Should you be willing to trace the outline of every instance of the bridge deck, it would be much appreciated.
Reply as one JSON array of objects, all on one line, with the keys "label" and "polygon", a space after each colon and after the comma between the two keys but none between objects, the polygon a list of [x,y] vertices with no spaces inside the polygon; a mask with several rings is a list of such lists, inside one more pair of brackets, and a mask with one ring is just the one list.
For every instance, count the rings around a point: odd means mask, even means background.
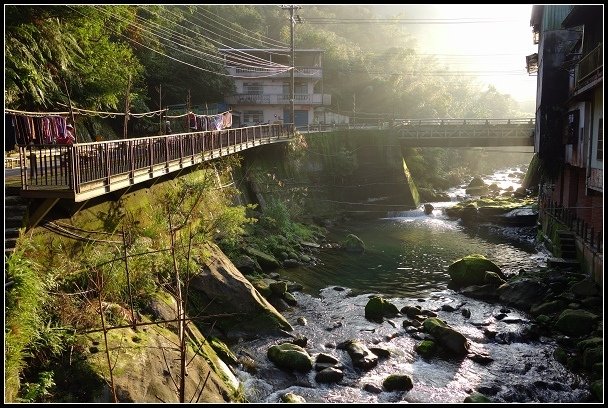
[{"label": "bridge deck", "polygon": [[21,187],[21,196],[33,198],[64,198],[80,202],[196,165],[200,163],[261,145],[291,140],[295,134],[292,124],[283,125],[273,124],[214,131],[194,132],[170,135],[68,145],[29,145],[20,147]]}]

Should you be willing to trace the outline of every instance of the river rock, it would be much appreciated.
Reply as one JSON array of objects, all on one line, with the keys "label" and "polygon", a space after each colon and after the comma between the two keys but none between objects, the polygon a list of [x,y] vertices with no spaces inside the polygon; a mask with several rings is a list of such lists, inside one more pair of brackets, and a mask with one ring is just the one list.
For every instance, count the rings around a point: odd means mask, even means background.
[{"label": "river rock", "polygon": [[317,372],[315,376],[315,380],[320,383],[336,383],[342,380],[344,373],[340,370],[334,367],[329,367]]},{"label": "river rock", "polygon": [[580,298],[595,296],[599,294],[600,290],[595,282],[589,279],[586,279],[575,283],[571,286],[570,291]]},{"label": "river rock", "polygon": [[312,368],[312,359],[306,350],[301,347],[291,343],[285,343],[278,345],[274,345],[269,348],[267,352],[268,357],[277,367],[288,370],[303,372],[309,372]]},{"label": "river rock", "polygon": [[346,238],[343,243],[343,247],[347,252],[358,253],[363,253],[365,250],[365,246],[362,240],[357,236],[353,234],[349,234]]},{"label": "river rock", "polygon": [[405,391],[409,390],[413,388],[413,383],[411,377],[405,374],[392,374],[385,378],[383,382],[383,387],[386,391],[390,392],[395,391]]},{"label": "river rock", "polygon": [[373,353],[362,343],[358,340],[350,340],[340,344],[340,348],[344,348],[347,352],[351,358],[354,366],[361,368],[365,370],[370,369],[377,365],[378,361],[378,356]]},{"label": "river rock", "polygon": [[428,318],[423,323],[424,332],[431,334],[437,341],[440,344],[452,352],[459,356],[468,355],[469,343],[466,337],[449,326],[443,321],[437,318]]},{"label": "river rock", "polygon": [[339,363],[339,359],[335,357],[325,353],[319,353],[316,357],[316,363],[326,363],[330,364],[335,365]]},{"label": "river rock", "polygon": [[393,317],[399,314],[399,311],[397,307],[380,296],[372,296],[368,302],[365,307],[365,317],[369,320],[382,322],[383,317]]},{"label": "river rock", "polygon": [[284,403],[306,403],[306,401],[303,397],[296,394],[291,393],[287,393],[281,396],[281,401]]},{"label": "river rock", "polygon": [[368,383],[367,383],[363,386],[363,390],[367,392],[375,394],[379,394],[383,392],[382,388],[374,384]]},{"label": "river rock", "polygon": [[[253,286],[221,251],[214,243],[206,243],[206,250],[209,256],[204,258],[200,273],[191,279],[189,287],[205,307],[205,312],[210,315],[217,314],[231,314],[231,317],[224,317],[217,322],[218,326],[229,336],[237,336],[243,333],[268,334],[277,333],[281,330],[293,331],[293,327],[286,320]],[[236,303],[234,299],[240,300]]]},{"label": "river rock", "polygon": [[453,283],[458,286],[482,285],[486,284],[486,271],[495,272],[501,279],[506,280],[506,276],[502,272],[498,266],[483,256],[484,255],[474,254],[463,257],[448,266],[448,273]]},{"label": "river rock", "polygon": [[496,290],[496,286],[489,284],[484,285],[474,285],[468,286],[462,289],[460,293],[464,295],[472,298],[479,299],[491,302],[498,300],[499,296]]},{"label": "river rock", "polygon": [[278,269],[280,265],[279,261],[273,256],[251,247],[247,247],[244,249],[247,254],[258,262],[261,267],[263,271],[267,272],[268,271],[272,271]]},{"label": "river rock", "polygon": [[465,398],[463,402],[468,403],[488,403],[492,401],[489,398],[482,394],[478,392],[473,392],[473,393]]},{"label": "river rock", "polygon": [[595,329],[599,317],[596,315],[587,311],[578,309],[565,309],[560,315],[555,323],[555,328],[568,336],[577,337],[583,336],[591,333]]},{"label": "river rock", "polygon": [[234,264],[241,273],[246,274],[251,274],[262,271],[262,269],[258,262],[246,255],[242,254],[235,259]]},{"label": "river rock", "polygon": [[525,311],[529,311],[532,305],[536,304],[539,299],[543,299],[547,291],[547,286],[540,282],[525,278],[520,279],[516,279],[499,286],[497,290],[500,301],[501,301],[519,308]]}]

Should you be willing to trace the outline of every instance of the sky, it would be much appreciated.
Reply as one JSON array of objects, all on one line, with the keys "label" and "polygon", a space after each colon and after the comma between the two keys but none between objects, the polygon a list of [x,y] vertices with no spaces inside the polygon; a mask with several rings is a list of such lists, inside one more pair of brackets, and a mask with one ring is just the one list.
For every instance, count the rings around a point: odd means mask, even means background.
[{"label": "sky", "polygon": [[[460,19],[460,23],[440,24],[417,24],[410,27],[417,40],[419,53],[437,54],[437,59],[454,71],[484,71],[478,78],[478,82],[484,85],[493,84],[500,93],[511,95],[516,101],[523,102],[534,101],[536,96],[536,76],[529,76],[526,70],[525,57],[536,52],[538,46],[533,44],[532,30],[530,23],[532,4],[463,4],[445,4],[439,5],[382,5],[378,6],[384,16],[393,14],[401,9],[409,16],[428,19],[447,19],[453,22]],[[493,21],[481,23],[463,23],[480,19]]]}]

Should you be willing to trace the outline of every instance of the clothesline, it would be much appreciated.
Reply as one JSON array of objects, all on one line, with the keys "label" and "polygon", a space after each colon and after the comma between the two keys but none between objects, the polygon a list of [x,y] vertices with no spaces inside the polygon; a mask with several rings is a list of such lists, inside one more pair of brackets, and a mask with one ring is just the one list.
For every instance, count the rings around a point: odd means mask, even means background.
[{"label": "clothesline", "polygon": [[226,114],[231,112],[231,110],[229,110],[223,112],[211,115],[199,114],[197,114],[191,111],[180,115],[166,115],[165,118],[172,119],[184,117],[188,116],[192,114],[199,117],[203,116],[208,117],[213,116]]},{"label": "clothesline", "polygon": [[[6,108],[5,112],[17,115],[30,116],[54,116],[69,115],[72,113],[68,111],[60,112],[33,112],[10,109]],[[89,114],[104,115],[113,117],[118,116],[125,116],[127,113],[96,111],[77,108],[73,108],[74,113],[85,115]],[[128,115],[137,118],[154,116],[170,110],[167,108],[159,110],[142,113],[128,113]],[[198,116],[215,116],[213,115],[200,115],[191,111],[180,115],[175,115],[165,116],[166,118],[173,119],[187,116],[191,114],[194,114]],[[230,110],[217,114],[221,114],[231,112]]]},{"label": "clothesline", "polygon": [[[72,113],[70,111],[60,112],[33,112],[10,109],[5,109],[5,112],[17,115],[30,116],[55,116],[68,115]],[[104,115],[111,116],[125,116],[125,113],[96,111],[89,110],[77,108],[73,108],[74,113],[77,114],[87,115],[88,114]],[[137,117],[152,116],[159,114],[168,110],[167,108],[164,109],[142,113],[128,113],[129,116]]]}]

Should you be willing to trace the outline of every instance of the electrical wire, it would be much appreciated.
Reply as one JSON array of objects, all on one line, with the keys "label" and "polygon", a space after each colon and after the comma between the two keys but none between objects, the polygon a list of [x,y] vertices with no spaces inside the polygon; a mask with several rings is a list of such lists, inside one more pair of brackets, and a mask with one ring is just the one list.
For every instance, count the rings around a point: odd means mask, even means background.
[{"label": "electrical wire", "polygon": [[[269,61],[262,58],[247,54],[245,52],[226,45],[218,41],[202,35],[191,29],[186,27],[181,27],[212,42],[216,43],[225,48],[240,52],[255,61],[260,61],[260,64],[267,65],[286,67],[285,65],[273,63]],[[214,35],[218,36],[218,34],[204,27],[197,26],[200,28],[213,34]],[[158,14],[154,12],[151,12],[161,18],[164,18],[165,20],[172,21],[165,17]],[[174,14],[175,13],[169,12],[177,17],[181,17]]]},{"label": "electrical wire", "polygon": [[[210,63],[214,63],[223,66],[224,64],[224,59],[220,56],[208,53],[188,46],[169,39],[137,23],[130,22],[103,8],[97,8],[97,9],[117,19],[122,22],[130,23],[129,29],[133,30],[133,27],[138,28],[154,36],[154,37],[147,36],[148,39],[157,37],[169,43],[172,43],[201,55],[196,55],[171,46],[166,43],[164,45],[172,49],[193,57],[202,59],[202,56],[213,59],[219,60],[220,62],[211,61],[208,59],[205,60]],[[253,61],[260,63],[253,65],[237,62],[235,64],[247,67],[264,68],[285,68],[287,66],[270,62],[257,57],[253,58],[241,58],[239,59],[250,62]],[[188,37],[174,30],[166,28],[155,22],[152,22],[140,16],[136,16],[136,19],[141,20],[149,24],[153,24],[158,27],[161,31],[167,32],[171,35],[190,40]],[[199,34],[197,34],[207,40],[216,41]],[[169,21],[172,21],[165,17],[159,16]],[[190,31],[195,32],[185,27],[181,27]]]},{"label": "electrical wire", "polygon": [[[203,8],[203,12],[200,12],[197,5],[196,11],[200,13],[202,17],[207,18],[211,22],[216,24],[227,28],[238,33],[239,31],[220,23],[215,20],[218,19],[228,22],[226,23],[235,24],[225,19],[219,15],[208,10]],[[243,33],[240,33],[248,37],[253,38],[260,41],[261,44],[268,44],[274,47],[287,48],[290,46],[285,43],[271,38],[247,29],[241,26],[242,29],[250,32],[254,34],[267,39],[272,42],[263,41],[265,40],[255,38]],[[215,19],[204,15],[203,14],[204,11],[215,16]]]}]

